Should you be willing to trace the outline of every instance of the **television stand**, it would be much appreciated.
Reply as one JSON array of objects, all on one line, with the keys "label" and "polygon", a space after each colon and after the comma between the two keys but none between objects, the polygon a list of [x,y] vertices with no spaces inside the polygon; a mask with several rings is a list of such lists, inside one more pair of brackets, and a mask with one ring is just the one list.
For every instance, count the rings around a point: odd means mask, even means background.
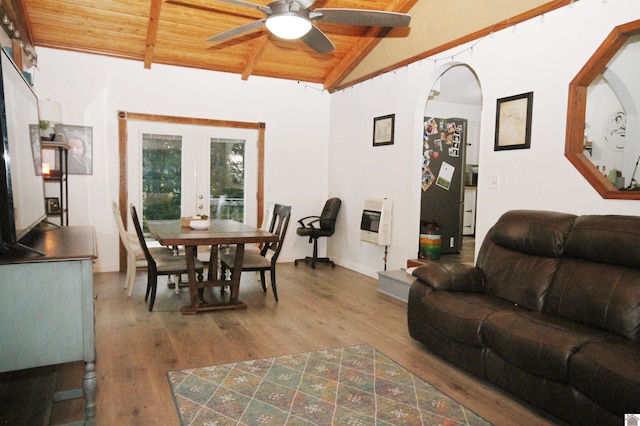
[{"label": "television stand", "polygon": [[[2,293],[0,300],[0,333],[2,340],[0,347],[0,373],[39,367],[62,364],[75,361],[84,361],[85,369],[81,390],[60,397],[85,396],[85,424],[95,422],[97,377],[95,369],[94,314],[93,283],[93,261],[96,257],[95,229],[86,225],[44,229],[35,228],[28,238],[29,250],[15,249],[0,258],[0,286]],[[36,250],[44,255],[35,255]]]},{"label": "television stand", "polygon": [[24,244],[16,242],[12,244],[8,244],[8,251],[12,251],[10,250],[13,249],[34,253],[40,256],[44,256],[47,254],[44,252],[36,249]]},{"label": "television stand", "polygon": [[5,243],[0,241],[0,257],[6,256],[17,251],[25,251],[34,253],[41,256],[45,255],[45,253],[20,243]]}]

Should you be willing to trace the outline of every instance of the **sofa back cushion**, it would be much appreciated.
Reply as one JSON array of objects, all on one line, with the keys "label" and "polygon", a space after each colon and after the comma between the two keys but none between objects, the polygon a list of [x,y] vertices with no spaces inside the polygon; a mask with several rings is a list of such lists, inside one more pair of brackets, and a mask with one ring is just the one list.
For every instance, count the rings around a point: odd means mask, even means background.
[{"label": "sofa back cushion", "polygon": [[640,217],[620,216],[582,216],[576,220],[567,240],[565,255],[550,289],[544,309],[547,312],[623,336],[636,341],[640,340]]},{"label": "sofa back cushion", "polygon": [[577,258],[633,268],[640,268],[640,217],[636,216],[608,215],[593,215],[591,216],[581,216],[577,218],[568,237],[565,254]]},{"label": "sofa back cushion", "polygon": [[484,278],[485,292],[490,295],[504,299],[527,309],[535,311],[542,311],[548,289],[554,277],[563,252],[567,236],[576,216],[564,213],[543,211],[515,210],[504,213],[486,236],[479,253],[477,265],[482,271]]}]

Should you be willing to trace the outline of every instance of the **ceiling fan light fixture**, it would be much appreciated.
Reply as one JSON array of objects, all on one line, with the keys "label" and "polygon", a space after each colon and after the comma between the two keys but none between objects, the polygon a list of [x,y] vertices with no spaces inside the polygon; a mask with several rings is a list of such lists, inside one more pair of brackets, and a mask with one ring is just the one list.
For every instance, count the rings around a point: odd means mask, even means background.
[{"label": "ceiling fan light fixture", "polygon": [[267,18],[265,25],[270,32],[279,38],[288,40],[297,39],[308,33],[311,29],[312,25],[309,20],[295,13],[285,13],[271,16]]}]

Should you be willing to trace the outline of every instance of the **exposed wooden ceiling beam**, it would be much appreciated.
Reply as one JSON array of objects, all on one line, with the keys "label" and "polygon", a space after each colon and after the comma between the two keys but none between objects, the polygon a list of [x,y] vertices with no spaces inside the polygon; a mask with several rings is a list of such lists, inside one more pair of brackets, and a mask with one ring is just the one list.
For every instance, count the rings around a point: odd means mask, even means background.
[{"label": "exposed wooden ceiling beam", "polygon": [[22,16],[22,22],[18,21],[18,23],[21,27],[24,32],[24,36],[28,42],[28,43],[33,44],[33,39],[34,41],[33,35],[32,28],[31,28],[29,16],[24,4],[24,0],[18,0],[18,7]]},{"label": "exposed wooden ceiling beam", "polygon": [[155,47],[159,24],[159,20],[162,4],[162,0],[152,0],[150,12],[147,34],[144,61],[144,67],[149,70],[153,61]]},{"label": "exposed wooden ceiling beam", "polygon": [[258,61],[262,55],[269,41],[269,37],[267,31],[263,31],[263,33],[257,40],[251,55],[247,61],[242,74],[242,80],[247,80],[252,73]]},{"label": "exposed wooden ceiling beam", "polygon": [[[324,88],[331,92],[350,73],[379,42],[382,36],[389,32],[390,28],[370,27],[352,48],[333,69],[327,76],[323,83]],[[390,3],[385,10],[391,12],[400,12],[405,13],[413,7],[418,0],[397,0]]]},{"label": "exposed wooden ceiling beam", "polygon": [[324,88],[331,92],[361,61],[375,46],[379,42],[378,35],[384,31],[384,29],[373,27],[368,29],[347,54],[342,59],[338,65],[328,74],[323,83]]}]

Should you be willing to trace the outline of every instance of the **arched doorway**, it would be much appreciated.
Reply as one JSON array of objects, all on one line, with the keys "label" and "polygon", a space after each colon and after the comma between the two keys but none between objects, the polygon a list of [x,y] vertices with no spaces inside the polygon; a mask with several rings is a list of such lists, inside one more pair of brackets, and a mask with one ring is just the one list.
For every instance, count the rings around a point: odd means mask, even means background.
[{"label": "arched doorway", "polygon": [[[421,198],[420,218],[421,227],[437,223],[441,236],[441,254],[461,253],[464,239],[472,244],[475,231],[475,215],[477,174],[479,167],[480,119],[482,107],[482,97],[479,80],[473,71],[468,65],[460,63],[450,63],[439,68],[433,73],[434,82],[425,103],[424,113],[422,147]],[[471,246],[471,254],[475,250]]]}]

